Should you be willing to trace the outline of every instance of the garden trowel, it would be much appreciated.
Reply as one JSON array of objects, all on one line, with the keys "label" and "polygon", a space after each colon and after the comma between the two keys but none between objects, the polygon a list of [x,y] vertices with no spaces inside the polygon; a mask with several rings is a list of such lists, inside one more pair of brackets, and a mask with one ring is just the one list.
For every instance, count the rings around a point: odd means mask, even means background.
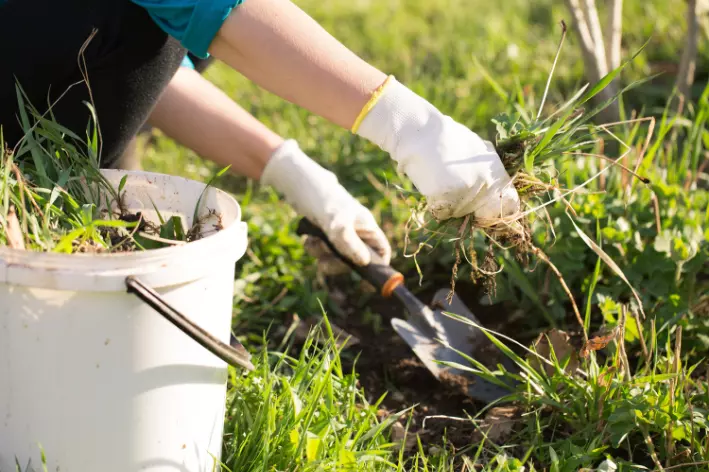
[{"label": "garden trowel", "polygon": [[476,326],[482,325],[454,292],[449,300],[450,290],[442,288],[434,295],[431,307],[423,303],[404,285],[404,276],[388,265],[373,263],[366,266],[358,266],[340,254],[326,236],[322,230],[306,219],[302,219],[297,229],[298,235],[307,235],[320,238],[336,256],[376,288],[383,297],[388,298],[394,297],[402,304],[408,313],[407,319],[393,318],[391,323],[395,331],[412,349],[417,356],[436,379],[441,380],[443,376],[459,376],[466,380],[468,395],[482,402],[489,403],[511,393],[511,389],[493,383],[468,371],[439,363],[444,362],[453,363],[468,367],[475,368],[460,352],[490,367],[492,371],[498,370],[494,366],[501,363],[508,371],[517,372],[514,364],[494,345],[480,328],[447,315],[444,312],[468,319]]}]

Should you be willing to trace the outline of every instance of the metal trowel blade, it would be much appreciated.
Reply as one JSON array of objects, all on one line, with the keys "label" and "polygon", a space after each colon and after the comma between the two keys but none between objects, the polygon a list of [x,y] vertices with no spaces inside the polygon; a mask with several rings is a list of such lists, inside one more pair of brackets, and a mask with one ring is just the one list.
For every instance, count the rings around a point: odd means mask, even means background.
[{"label": "metal trowel blade", "polygon": [[[496,346],[478,326],[483,325],[454,291],[450,303],[446,300],[450,291],[446,289],[439,289],[434,295],[431,305],[434,310],[434,317],[442,327],[449,345],[482,362],[491,360],[480,357],[494,354],[494,364],[501,363],[509,372],[519,372],[519,367]],[[475,326],[455,319],[443,313],[444,311],[470,320]]]},{"label": "metal trowel blade", "polygon": [[487,404],[511,393],[511,391],[488,381],[468,371],[441,364],[439,362],[457,363],[463,366],[470,366],[469,361],[459,354],[456,350],[475,358],[473,353],[479,351],[482,344],[487,343],[497,349],[479,328],[467,324],[443,314],[444,311],[468,318],[473,322],[480,325],[478,320],[454,293],[451,302],[447,303],[448,290],[442,289],[435,294],[432,305],[436,308],[432,311],[434,336],[428,334],[431,330],[431,325],[421,326],[413,318],[411,322],[396,318],[391,321],[393,328],[412,349],[416,355],[439,381],[442,374],[447,373],[464,377],[468,380],[468,395]]}]

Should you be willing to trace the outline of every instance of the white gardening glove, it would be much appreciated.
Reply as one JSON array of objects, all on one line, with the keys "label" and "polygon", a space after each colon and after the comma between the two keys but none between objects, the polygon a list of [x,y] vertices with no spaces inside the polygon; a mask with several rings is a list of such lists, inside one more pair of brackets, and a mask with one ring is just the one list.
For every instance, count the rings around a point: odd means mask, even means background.
[{"label": "white gardening glove", "polygon": [[374,95],[374,104],[359,124],[355,123],[352,131],[377,145],[388,153],[398,164],[398,169],[409,177],[418,190],[426,197],[432,216],[440,221],[471,214],[480,219],[497,218],[513,214],[519,210],[520,204],[519,197],[493,145],[450,117],[443,114],[430,103],[397,81],[394,77],[390,77],[381,90]]},{"label": "white gardening glove", "polygon": [[[298,214],[309,219],[313,223],[321,228],[340,253],[358,265],[366,265],[372,262],[389,264],[391,256],[391,247],[386,237],[369,210],[357,201],[338,181],[337,177],[303,153],[296,141],[288,139],[274,152],[264,170],[260,180],[263,184],[271,186],[281,193]],[[327,275],[332,275],[348,270],[347,266],[337,260],[322,242],[314,243],[310,238],[306,243],[306,249],[319,259],[321,271]]]}]

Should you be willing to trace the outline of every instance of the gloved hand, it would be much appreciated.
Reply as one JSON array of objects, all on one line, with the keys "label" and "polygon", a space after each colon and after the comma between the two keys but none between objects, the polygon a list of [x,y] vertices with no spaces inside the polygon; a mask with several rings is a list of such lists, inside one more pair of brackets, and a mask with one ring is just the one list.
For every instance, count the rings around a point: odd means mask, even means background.
[{"label": "gloved hand", "polygon": [[430,103],[390,76],[362,111],[364,116],[356,121],[351,131],[374,143],[389,153],[392,159],[398,163],[398,169],[409,177],[418,190],[426,197],[431,215],[439,221],[471,214],[480,219],[498,218],[511,215],[519,211],[520,204],[519,197],[492,143],[485,141],[466,127],[443,114]]},{"label": "gloved hand", "polygon": [[[386,237],[369,210],[357,201],[338,181],[337,177],[331,172],[325,169],[303,153],[296,141],[288,139],[274,152],[263,171],[260,181],[279,191],[298,214],[307,218],[322,229],[339,252],[358,265],[365,265],[373,262],[389,264],[391,256],[391,247]],[[305,245],[309,253],[318,258],[321,271],[327,275],[334,275],[349,270],[347,266],[338,260],[319,239],[309,237]]]}]

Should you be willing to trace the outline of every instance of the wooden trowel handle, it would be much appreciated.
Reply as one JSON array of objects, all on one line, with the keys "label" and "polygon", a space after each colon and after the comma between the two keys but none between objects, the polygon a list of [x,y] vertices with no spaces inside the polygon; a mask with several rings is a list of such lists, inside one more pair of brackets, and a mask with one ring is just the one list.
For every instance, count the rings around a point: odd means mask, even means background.
[{"label": "wooden trowel handle", "polygon": [[299,223],[295,233],[302,235],[307,235],[316,237],[322,240],[335,255],[376,288],[380,292],[382,296],[387,298],[391,296],[395,288],[404,283],[404,276],[389,265],[377,264],[373,263],[365,266],[360,266],[354,263],[338,251],[322,230],[306,218],[302,218]]}]

